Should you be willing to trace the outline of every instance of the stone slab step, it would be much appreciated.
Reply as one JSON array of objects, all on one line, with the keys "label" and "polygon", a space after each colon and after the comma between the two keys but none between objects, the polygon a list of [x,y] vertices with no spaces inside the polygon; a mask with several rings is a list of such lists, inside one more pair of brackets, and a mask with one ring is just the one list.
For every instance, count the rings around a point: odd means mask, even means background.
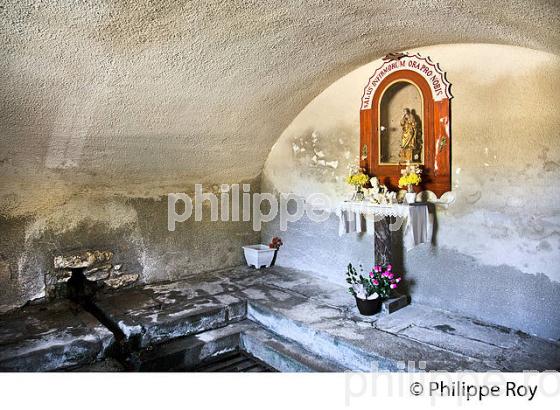
[{"label": "stone slab step", "polygon": [[78,308],[69,302],[62,301],[54,303],[26,307],[9,314],[3,315],[0,320],[0,371],[49,371],[70,369],[90,364],[104,358],[114,342],[113,334],[100,324],[94,317]]},{"label": "stone slab step", "polygon": [[398,371],[435,370],[459,371],[463,370],[486,371],[495,369],[483,361],[468,357],[375,328],[375,322],[357,320],[352,312],[329,305],[323,305],[314,300],[276,289],[259,289],[247,289],[246,292],[251,295],[248,305],[248,319],[254,321],[275,334],[305,346],[316,355],[351,370],[362,371],[375,371],[379,370]]},{"label": "stone slab step", "polygon": [[224,327],[184,337],[179,338],[144,349],[140,350],[133,362],[135,370],[144,371],[189,371],[204,362],[209,361],[220,355],[235,351],[239,348],[240,333],[248,326],[255,326],[248,321],[242,321],[234,324],[230,324]]},{"label": "stone slab step", "polygon": [[512,329],[442,310],[422,305],[416,304],[389,317],[381,317],[374,325],[379,329],[429,345],[483,361],[488,365],[500,370],[518,372],[529,370],[560,370],[560,343],[542,339]]},{"label": "stone slab step", "polygon": [[244,331],[240,336],[240,345],[243,350],[275,369],[281,372],[343,372],[349,369],[341,365],[319,356],[306,349],[301,345],[293,341],[286,339],[267,331],[259,326],[255,326]]},{"label": "stone slab step", "polygon": [[136,361],[136,369],[140,371],[191,371],[201,366],[204,362],[211,362],[222,355],[237,351],[244,351],[277,370],[283,372],[326,372],[345,371],[344,367],[311,353],[301,345],[277,336],[251,321],[245,320],[221,328],[177,339],[142,350],[138,355]]},{"label": "stone slab step", "polygon": [[116,294],[95,299],[95,304],[105,315],[108,319],[116,324],[123,334],[124,338],[134,347],[144,348],[151,345],[225,326],[230,323],[244,319],[246,315],[246,301],[229,294],[221,294],[195,297],[180,295],[162,300],[153,297],[153,293],[142,290],[136,290],[127,294]]}]

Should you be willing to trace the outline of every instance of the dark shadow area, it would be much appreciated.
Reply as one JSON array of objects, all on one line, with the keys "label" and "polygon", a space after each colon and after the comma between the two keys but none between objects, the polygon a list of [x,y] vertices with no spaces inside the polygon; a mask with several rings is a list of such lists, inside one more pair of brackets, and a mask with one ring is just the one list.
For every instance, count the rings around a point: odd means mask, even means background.
[{"label": "dark shadow area", "polygon": [[127,368],[131,368],[131,363],[130,353],[136,346],[130,341],[126,342],[126,336],[116,323],[101,309],[95,304],[95,296],[100,286],[97,282],[89,281],[84,274],[85,268],[76,268],[71,269],[72,275],[67,283],[66,296],[70,300],[92,315],[114,335],[116,341],[111,352],[111,356],[113,357]]}]

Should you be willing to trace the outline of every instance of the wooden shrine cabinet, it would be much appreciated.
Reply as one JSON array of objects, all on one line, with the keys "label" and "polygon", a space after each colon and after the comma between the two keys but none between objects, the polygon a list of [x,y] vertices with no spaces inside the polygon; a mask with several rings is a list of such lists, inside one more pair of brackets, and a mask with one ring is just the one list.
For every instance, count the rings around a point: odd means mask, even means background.
[{"label": "wooden shrine cabinet", "polygon": [[[422,167],[422,184],[414,189],[418,192],[428,190],[434,192],[438,197],[451,189],[451,169],[450,100],[452,96],[450,92],[450,85],[439,65],[432,62],[429,57],[422,57],[418,54],[410,56],[401,52],[385,56],[383,65],[374,72],[365,88],[361,103],[360,120],[360,166],[391,190],[398,190],[398,181],[407,160]],[[413,125],[414,133],[405,133],[406,122]]]}]

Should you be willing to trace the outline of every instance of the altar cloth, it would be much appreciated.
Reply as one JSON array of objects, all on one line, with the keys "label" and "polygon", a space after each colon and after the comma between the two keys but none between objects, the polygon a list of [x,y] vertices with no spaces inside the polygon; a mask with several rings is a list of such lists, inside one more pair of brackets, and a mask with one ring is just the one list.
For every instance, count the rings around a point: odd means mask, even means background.
[{"label": "altar cloth", "polygon": [[359,233],[374,234],[375,230],[374,223],[388,217],[392,217],[389,227],[392,232],[403,228],[403,245],[407,251],[420,244],[431,242],[433,233],[433,215],[429,211],[428,204],[418,203],[409,205],[407,204],[379,205],[362,201],[346,201],[341,204],[336,211],[339,218],[339,236],[348,233],[354,232]]}]

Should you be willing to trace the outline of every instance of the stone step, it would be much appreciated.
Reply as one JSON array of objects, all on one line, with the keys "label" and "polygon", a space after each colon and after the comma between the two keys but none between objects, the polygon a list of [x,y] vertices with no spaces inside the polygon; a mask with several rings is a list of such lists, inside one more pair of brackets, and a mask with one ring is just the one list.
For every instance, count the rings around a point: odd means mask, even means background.
[{"label": "stone step", "polygon": [[278,336],[258,326],[245,330],[240,336],[240,345],[243,350],[277,370],[281,372],[343,372],[349,369],[341,365],[319,356],[309,351],[299,344],[293,341]]},{"label": "stone step", "polygon": [[369,371],[371,368],[372,357],[369,355],[349,344],[344,343],[344,341],[330,336],[328,333],[318,332],[303,323],[285,316],[277,311],[273,307],[257,302],[250,302],[248,306],[248,319],[256,322],[277,336],[301,345],[306,345],[312,351],[314,355],[322,357],[330,362],[337,363],[341,366],[352,370]]},{"label": "stone step", "polygon": [[224,327],[185,337],[175,339],[140,351],[137,356],[135,369],[141,371],[188,371],[198,367],[202,364],[222,355],[239,350],[246,352],[279,371],[284,372],[338,372],[346,370],[344,367],[311,353],[297,343],[287,340],[269,332],[253,322],[245,320]]},{"label": "stone step", "polygon": [[256,326],[247,320],[223,327],[176,339],[140,350],[131,361],[134,370],[143,371],[188,371],[203,363],[223,354],[235,351],[239,349],[240,334],[249,326]]},{"label": "stone step", "polygon": [[144,348],[169,341],[174,339],[222,327],[245,318],[246,314],[246,300],[227,294],[223,294],[194,297],[177,295],[175,299],[167,299],[163,301],[154,298],[152,293],[139,290],[134,290],[126,294],[117,294],[99,298],[94,302],[98,309],[103,312],[106,318],[115,324],[121,332],[130,349]]},{"label": "stone step", "polygon": [[[324,305],[314,300],[294,294],[277,290],[265,292],[259,288],[260,293],[267,297],[254,297],[248,301],[247,317],[276,335],[304,346],[315,355],[353,371],[404,371],[435,370],[462,371],[460,370],[485,371],[494,369],[482,361],[440,349],[436,349],[432,346],[380,330],[375,327],[375,320],[359,322],[348,311],[334,306]],[[258,295],[257,290],[247,289],[248,294]]]},{"label": "stone step", "polygon": [[114,343],[113,334],[100,324],[94,317],[67,301],[61,301],[43,305],[28,306],[9,314],[3,315],[0,321],[0,371],[46,371],[65,370],[87,365],[104,359]]}]

